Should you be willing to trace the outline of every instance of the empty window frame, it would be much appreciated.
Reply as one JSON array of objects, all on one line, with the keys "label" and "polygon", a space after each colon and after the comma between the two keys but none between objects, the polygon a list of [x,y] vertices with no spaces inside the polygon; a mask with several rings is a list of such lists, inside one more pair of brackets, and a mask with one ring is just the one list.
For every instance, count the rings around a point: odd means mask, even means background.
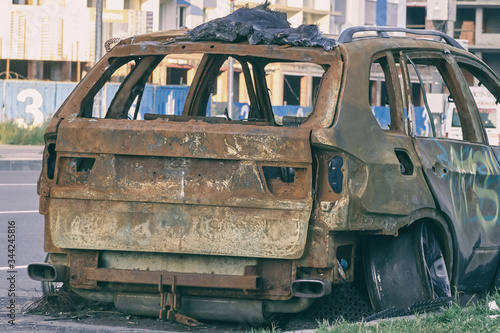
[{"label": "empty window frame", "polygon": [[[228,104],[230,91],[228,85],[229,80],[228,60],[230,55],[220,54],[190,55],[189,66],[176,64],[173,68],[174,59],[185,55],[151,55],[139,57],[127,57],[110,59],[106,71],[91,88],[89,92],[82,102],[80,116],[97,118],[146,120],[166,117],[176,121],[187,121],[194,118],[210,122],[238,122],[295,127],[300,125],[312,112],[325,70],[322,66],[311,63],[286,62],[245,56],[234,56],[233,103],[231,109]],[[167,86],[147,84],[152,81],[153,76],[155,81],[166,82]],[[294,95],[296,101],[292,104],[288,104],[287,95]],[[171,68],[182,69],[183,72],[176,76]],[[288,77],[293,77],[297,79],[287,84]],[[285,87],[290,90],[286,94]],[[169,81],[169,77],[176,81]]]},{"label": "empty window frame", "polygon": [[445,120],[447,109],[452,102],[456,105],[461,124],[463,135],[461,139],[466,141],[482,143],[483,139],[482,130],[475,110],[471,109],[465,96],[466,92],[462,90],[464,78],[450,57],[443,56],[439,53],[414,52],[401,55],[401,60],[405,65],[405,88],[407,92],[409,115],[412,121],[412,132],[414,136],[425,137],[446,138]]},{"label": "empty window frame", "polygon": [[403,117],[403,105],[401,92],[401,88],[398,75],[398,67],[395,62],[394,57],[388,53],[383,56],[376,58],[372,63],[370,69],[370,77],[368,93],[368,98],[371,110],[380,126],[383,130],[398,130],[402,131],[404,126],[402,121]]}]

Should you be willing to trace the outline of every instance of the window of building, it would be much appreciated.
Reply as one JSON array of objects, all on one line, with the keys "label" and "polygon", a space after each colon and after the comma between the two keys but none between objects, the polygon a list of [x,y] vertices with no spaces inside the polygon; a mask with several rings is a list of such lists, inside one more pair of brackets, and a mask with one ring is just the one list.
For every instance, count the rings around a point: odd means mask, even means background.
[{"label": "window of building", "polygon": [[186,68],[178,68],[168,67],[167,70],[167,85],[187,85],[187,75],[188,69]]},{"label": "window of building", "polygon": [[283,100],[283,105],[300,105],[301,77],[296,75],[284,75]]},{"label": "window of building", "polygon": [[454,38],[468,40],[469,44],[473,46],[475,39],[475,24],[476,10],[473,8],[457,8],[456,19],[454,27]]},{"label": "window of building", "polygon": [[500,8],[485,8],[483,11],[483,33],[500,33],[500,20],[498,20],[498,19],[500,15]]},{"label": "window of building", "polygon": [[187,7],[183,6],[177,6],[177,28],[181,28],[186,27],[186,21]]},{"label": "window of building", "polygon": [[268,83],[272,107],[277,123],[282,123],[287,127],[289,122],[295,121],[300,123],[312,112],[320,86],[321,78],[324,72],[323,68],[319,65],[308,63],[279,63],[273,62],[265,66],[266,78]]},{"label": "window of building", "polygon": [[406,23],[406,27],[408,28],[415,29],[425,29],[426,9],[425,7],[407,7]]}]

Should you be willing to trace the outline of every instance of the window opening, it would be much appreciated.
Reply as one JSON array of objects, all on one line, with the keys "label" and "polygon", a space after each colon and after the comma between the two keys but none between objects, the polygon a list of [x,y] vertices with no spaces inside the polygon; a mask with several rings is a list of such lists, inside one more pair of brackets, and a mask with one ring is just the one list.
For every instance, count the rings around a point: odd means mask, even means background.
[{"label": "window opening", "polygon": [[[419,71],[417,67],[413,61],[409,58],[407,58],[414,70],[417,76],[420,86],[422,94],[422,97],[424,104],[425,111],[428,117],[427,120],[430,126],[431,132],[432,137],[436,137],[436,132],[433,115],[429,106],[429,103],[427,99],[427,94],[425,88],[425,86]],[[439,78],[434,79],[436,76],[436,71],[431,71],[432,75],[431,89],[437,92],[441,91],[443,86],[442,81],[440,83]],[[435,106],[439,107],[439,103]]]},{"label": "window opening", "polygon": [[462,90],[463,86],[461,82],[463,76],[455,71],[456,67],[438,54],[418,54],[414,56],[409,54],[404,57],[409,78],[409,84],[417,84],[420,89],[410,89],[411,93],[409,107],[409,117],[412,121],[412,134],[419,137],[447,138],[447,119],[453,116],[447,111],[451,107],[456,106],[461,123],[462,135],[459,139],[474,142],[483,142],[483,137],[479,122],[479,118],[471,108],[466,98],[467,93]]},{"label": "window opening", "polygon": [[277,124],[289,127],[299,126],[312,112],[320,86],[322,77],[325,71],[321,66],[311,63],[283,63],[273,62],[265,65],[266,80],[268,84],[269,91],[269,95],[275,120]]},{"label": "window opening", "polygon": [[381,128],[387,130],[390,128],[391,121],[390,112],[389,99],[387,93],[386,80],[384,70],[379,62],[374,62],[371,66],[370,74],[369,91],[368,90],[369,96],[370,108]]},{"label": "window opening", "polygon": [[[148,56],[146,57],[127,57],[110,59],[110,64],[104,75],[91,87],[89,93],[82,101],[80,113],[80,117],[86,117],[116,119],[143,119],[145,113],[161,113],[165,114],[176,109],[181,110],[184,103],[188,87],[175,87],[146,84],[150,81],[153,71],[164,56]],[[99,93],[101,93],[102,98],[99,104]]]},{"label": "window opening", "polygon": [[[500,133],[500,128],[499,124],[500,118],[499,114],[500,110],[500,106],[497,99],[494,95],[495,91],[495,80],[483,72],[467,64],[458,62],[458,64],[466,81],[479,113],[480,120],[486,132],[490,144],[499,145]],[[447,136],[454,139],[460,139],[462,135],[461,121],[454,103],[450,103],[448,111],[449,120],[447,122]]]},{"label": "window opening", "polygon": [[[380,127],[385,130],[402,130],[402,116],[398,114],[401,112],[402,104],[401,95],[398,87],[399,81],[395,76],[393,79],[388,57],[380,57],[373,62],[370,69],[370,79],[368,89],[368,100],[372,112]],[[395,69],[397,71],[397,65]]]},{"label": "window opening", "polygon": [[187,7],[183,6],[178,6],[177,9],[177,28],[181,28],[186,27],[186,15]]},{"label": "window opening", "polygon": [[[234,56],[234,67],[235,71],[233,99],[233,113],[228,115],[228,95],[227,82],[229,73],[228,68],[227,55],[206,55],[204,68],[209,69],[202,73],[197,73],[200,82],[192,93],[197,110],[184,110],[183,114],[187,116],[195,116],[216,117],[227,120],[236,121],[256,122],[265,125],[299,126],[312,111],[313,107],[314,97],[318,92],[324,69],[319,65],[308,63],[278,62],[257,58],[250,57]],[[205,100],[210,100],[209,107],[204,111]]]},{"label": "window opening", "polygon": [[[159,118],[167,118],[173,121],[186,121],[193,120],[215,123],[250,123],[258,125],[272,125],[294,127],[300,126],[312,112],[325,70],[322,66],[311,63],[300,63],[281,61],[270,59],[234,55],[234,77],[233,114],[228,113],[228,54],[194,54],[182,55],[182,60],[177,54],[168,55],[134,56],[109,59],[109,64],[103,76],[89,88],[89,94],[82,100],[80,117],[95,118],[151,120]],[[101,107],[96,106],[99,91],[103,97]],[[191,103],[186,104],[188,97]],[[285,94],[285,89],[291,90]],[[288,88],[286,81],[290,84]]]}]

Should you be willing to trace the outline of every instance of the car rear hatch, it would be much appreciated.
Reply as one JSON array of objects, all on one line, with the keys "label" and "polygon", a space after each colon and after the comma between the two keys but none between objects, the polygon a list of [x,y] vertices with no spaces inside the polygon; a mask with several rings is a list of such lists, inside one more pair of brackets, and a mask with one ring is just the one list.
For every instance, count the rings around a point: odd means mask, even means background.
[{"label": "car rear hatch", "polygon": [[301,256],[305,247],[308,224],[312,207],[312,160],[308,129],[234,124],[211,124],[201,121],[176,122],[159,119],[144,121],[105,119],[72,118],[63,120],[59,126],[56,144],[57,160],[55,168],[55,183],[50,192],[49,227],[53,244],[58,248],[191,254],[297,259]]}]

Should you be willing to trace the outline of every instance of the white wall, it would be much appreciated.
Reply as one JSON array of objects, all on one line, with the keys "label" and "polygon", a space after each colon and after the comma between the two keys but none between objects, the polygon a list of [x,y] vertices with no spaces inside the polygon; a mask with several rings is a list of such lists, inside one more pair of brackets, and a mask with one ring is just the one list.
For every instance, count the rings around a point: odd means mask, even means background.
[{"label": "white wall", "polygon": [[208,21],[228,15],[230,12],[230,8],[229,1],[227,0],[217,0],[217,7],[213,9],[208,10],[207,15],[207,19]]},{"label": "white wall", "polygon": [[360,25],[364,25],[365,21],[365,0],[346,0],[346,22],[343,28]]},{"label": "white wall", "polygon": [[0,58],[8,58],[9,50],[10,36],[9,38],[10,32],[11,10],[12,4],[9,2],[2,1],[4,2],[0,2],[0,31],[1,47]]},{"label": "white wall", "polygon": [[407,1],[405,0],[399,0],[398,3],[398,19],[397,26],[400,27],[406,27],[406,5]]},{"label": "white wall", "polygon": [[203,7],[204,1],[202,0],[190,0],[191,6],[188,8],[186,22],[186,26],[191,29],[203,23]]},{"label": "white wall", "polygon": [[124,8],[124,0],[106,0],[106,9],[113,10],[123,10]]},{"label": "white wall", "polygon": [[154,31],[158,31],[159,29],[159,8],[160,8],[159,4],[159,0],[147,0],[142,3],[141,10],[144,11],[149,11],[153,12],[153,26],[152,30]]}]

